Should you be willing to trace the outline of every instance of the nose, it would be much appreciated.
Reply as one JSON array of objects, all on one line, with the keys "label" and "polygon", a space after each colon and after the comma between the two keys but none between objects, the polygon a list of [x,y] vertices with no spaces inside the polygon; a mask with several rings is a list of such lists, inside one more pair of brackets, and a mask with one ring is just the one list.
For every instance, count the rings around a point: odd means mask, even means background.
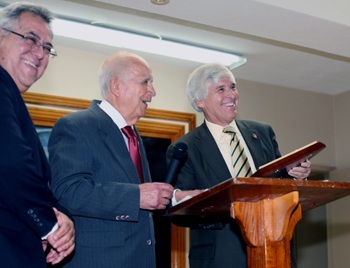
[{"label": "nose", "polygon": [[156,92],[152,82],[149,82],[148,89],[148,90],[151,94],[153,98],[154,97],[156,96]]},{"label": "nose", "polygon": [[41,59],[45,57],[44,47],[41,45],[36,46],[38,45],[34,46],[33,45],[32,52],[33,53],[38,56],[39,59]]},{"label": "nose", "polygon": [[228,88],[229,89],[225,90],[226,92],[226,96],[233,97],[237,97],[237,93],[236,89]]}]

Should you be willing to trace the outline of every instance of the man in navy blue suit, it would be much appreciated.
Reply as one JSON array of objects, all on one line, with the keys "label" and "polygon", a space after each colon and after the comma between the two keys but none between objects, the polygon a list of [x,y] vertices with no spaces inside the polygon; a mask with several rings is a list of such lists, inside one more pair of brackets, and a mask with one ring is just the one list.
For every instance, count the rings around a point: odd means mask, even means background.
[{"label": "man in navy blue suit", "polygon": [[75,244],[75,234],[73,222],[63,213],[64,209],[58,203],[49,189],[50,169],[44,152],[32,121],[21,94],[29,89],[32,84],[42,76],[48,64],[50,55],[56,55],[51,42],[53,36],[50,25],[53,16],[47,9],[34,4],[18,2],[5,7],[0,12],[0,123],[1,127],[0,136],[0,257],[1,267],[22,267],[45,268],[47,262],[54,264],[58,263],[73,251]]},{"label": "man in navy blue suit", "polygon": [[[188,144],[188,157],[179,173],[175,187],[180,190],[174,193],[174,204],[187,196],[193,196],[226,180],[237,176],[231,157],[231,151],[230,144],[232,137],[223,131],[225,127],[229,126],[233,128],[238,136],[246,153],[246,158],[252,170],[238,177],[246,177],[255,172],[257,168],[281,156],[273,129],[268,124],[249,120],[236,120],[238,103],[238,93],[234,76],[227,67],[217,64],[205,64],[193,71],[188,80],[186,91],[188,97],[193,107],[198,111],[204,113],[205,119],[204,123],[178,140]],[[232,219],[222,219],[214,218],[206,222],[192,223],[190,242],[189,262],[191,268],[217,268],[230,267],[243,268],[247,267],[246,256],[246,248],[238,224]],[[306,161],[299,166],[287,171],[285,170],[277,176],[284,177],[293,177],[297,179],[305,179],[311,171],[310,162]],[[169,159],[174,147],[173,143],[169,148],[167,154]]]}]

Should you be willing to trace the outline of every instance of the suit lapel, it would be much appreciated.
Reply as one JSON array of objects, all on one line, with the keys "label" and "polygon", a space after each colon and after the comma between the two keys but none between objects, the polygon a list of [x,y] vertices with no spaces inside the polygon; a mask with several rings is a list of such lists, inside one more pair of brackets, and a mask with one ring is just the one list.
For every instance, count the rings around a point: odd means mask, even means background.
[{"label": "suit lapel", "polygon": [[245,121],[243,122],[239,120],[236,120],[236,123],[248,147],[250,153],[254,161],[254,163],[257,169],[264,163],[265,163],[265,156],[261,142],[261,138],[259,134],[259,129],[255,128],[250,124]]},{"label": "suit lapel", "polygon": [[132,161],[130,157],[126,157],[130,154],[129,153],[123,137],[118,127],[108,115],[101,109],[97,105],[93,103],[91,107],[90,106],[91,110],[95,115],[97,121],[101,139],[104,143],[106,147],[109,151],[111,155],[111,161],[119,162],[119,167],[123,169],[129,180],[133,183],[140,183],[139,176],[137,170]]},{"label": "suit lapel", "polygon": [[205,123],[203,123],[198,129],[198,133],[196,136],[197,140],[196,145],[200,153],[203,158],[208,160],[207,164],[209,165],[212,170],[212,172],[222,179],[221,181],[218,181],[218,183],[222,181],[231,177],[231,175],[214,139],[210,132]]}]

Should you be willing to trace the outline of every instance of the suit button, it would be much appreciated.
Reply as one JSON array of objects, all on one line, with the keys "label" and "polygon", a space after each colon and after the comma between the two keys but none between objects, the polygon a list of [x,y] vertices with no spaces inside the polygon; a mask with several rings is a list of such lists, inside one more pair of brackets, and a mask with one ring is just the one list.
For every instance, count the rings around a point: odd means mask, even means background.
[{"label": "suit button", "polygon": [[147,243],[149,246],[152,245],[152,241],[153,240],[149,239],[148,238]]}]

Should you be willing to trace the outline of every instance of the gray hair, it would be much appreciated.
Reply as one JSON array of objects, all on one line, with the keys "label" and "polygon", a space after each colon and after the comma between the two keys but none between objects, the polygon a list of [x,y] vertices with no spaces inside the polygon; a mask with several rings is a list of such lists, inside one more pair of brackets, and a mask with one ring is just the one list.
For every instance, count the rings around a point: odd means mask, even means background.
[{"label": "gray hair", "polygon": [[[19,16],[23,13],[31,13],[43,19],[48,25],[52,34],[51,23],[54,18],[53,14],[49,10],[44,7],[40,5],[27,2],[16,2],[11,4],[10,4],[0,10],[0,27],[8,29],[13,31],[14,26],[18,21]],[[5,31],[4,34],[10,34]]]},{"label": "gray hair", "polygon": [[109,86],[111,80],[116,77],[120,80],[125,80],[128,76],[130,68],[135,61],[143,62],[148,67],[148,63],[141,57],[135,54],[125,51],[120,51],[115,53],[114,53],[107,57],[101,65],[99,69],[99,80],[101,93],[101,97],[106,100],[109,94],[110,89]]},{"label": "gray hair", "polygon": [[187,96],[193,108],[198,112],[202,112],[202,109],[197,106],[195,100],[200,101],[205,100],[208,94],[208,90],[210,86],[218,82],[218,80],[224,77],[230,77],[233,81],[234,77],[233,74],[228,68],[223,65],[219,64],[209,63],[211,64],[205,64],[195,69],[190,75],[187,82],[186,91]]}]

